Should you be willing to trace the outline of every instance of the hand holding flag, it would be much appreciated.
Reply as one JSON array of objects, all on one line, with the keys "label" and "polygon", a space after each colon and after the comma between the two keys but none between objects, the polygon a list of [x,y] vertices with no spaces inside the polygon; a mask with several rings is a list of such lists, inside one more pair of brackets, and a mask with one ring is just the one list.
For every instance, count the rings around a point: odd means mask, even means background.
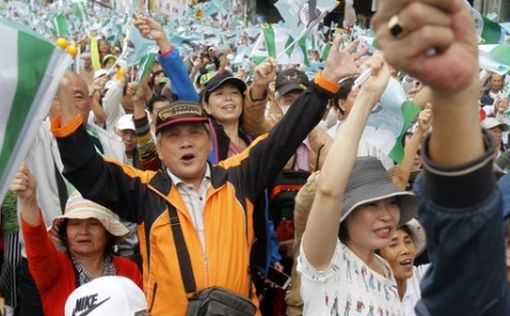
[{"label": "hand holding flag", "polygon": [[257,86],[264,87],[265,90],[271,82],[276,78],[276,71],[277,65],[275,59],[269,59],[269,60],[261,64],[255,68],[254,73],[253,86]]},{"label": "hand holding flag", "polygon": [[358,97],[362,97],[364,93],[368,99],[373,99],[373,101],[368,101],[367,104],[373,104],[379,100],[385,89],[391,76],[390,74],[389,67],[383,59],[381,54],[374,54],[371,58],[364,63],[360,68],[364,73],[368,73],[367,78],[361,87]]},{"label": "hand holding flag", "polygon": [[161,25],[149,17],[141,16],[136,16],[133,22],[134,26],[138,29],[140,33],[144,38],[156,41],[162,53],[170,50],[171,46],[166,34],[164,30]]}]

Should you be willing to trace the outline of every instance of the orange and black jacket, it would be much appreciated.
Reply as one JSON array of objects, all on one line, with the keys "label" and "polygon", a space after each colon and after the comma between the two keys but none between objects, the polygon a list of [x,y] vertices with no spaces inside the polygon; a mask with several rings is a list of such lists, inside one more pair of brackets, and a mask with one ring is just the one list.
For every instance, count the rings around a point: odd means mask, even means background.
[{"label": "orange and black jacket", "polygon": [[142,171],[114,161],[104,160],[96,153],[79,115],[63,127],[59,116],[52,123],[52,131],[56,137],[64,166],[64,175],[85,197],[109,208],[123,218],[138,224],[138,234],[143,262],[144,290],[151,315],[184,315],[187,307],[187,299],[182,280],[172,233],[169,223],[168,206],[177,210],[185,241],[191,260],[191,264],[198,290],[213,286],[219,286],[245,296],[251,295],[255,304],[257,299],[253,294],[249,262],[251,246],[265,228],[263,211],[254,211],[253,203],[277,175],[305,137],[319,122],[326,108],[328,100],[335,93],[314,84],[296,102],[281,121],[269,133],[258,138],[242,153],[211,167],[211,186],[208,191],[203,215],[204,219],[205,250],[202,246],[184,202],[165,171]]}]

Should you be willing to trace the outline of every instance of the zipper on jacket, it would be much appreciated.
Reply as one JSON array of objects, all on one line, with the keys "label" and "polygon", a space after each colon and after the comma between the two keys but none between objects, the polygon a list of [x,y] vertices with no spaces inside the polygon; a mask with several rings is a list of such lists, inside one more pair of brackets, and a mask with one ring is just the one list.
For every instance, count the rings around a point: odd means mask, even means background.
[{"label": "zipper on jacket", "polygon": [[151,302],[149,306],[148,313],[150,314],[153,308],[153,306],[155,302],[157,291],[157,286],[158,286],[157,282],[153,284],[155,285],[154,286],[152,296]]},{"label": "zipper on jacket", "polygon": [[[203,253],[204,262],[204,266],[206,275],[206,283],[207,287],[210,287],[209,274],[208,256],[206,249],[202,249]],[[205,242],[205,235],[204,238],[204,248],[206,243]]]}]

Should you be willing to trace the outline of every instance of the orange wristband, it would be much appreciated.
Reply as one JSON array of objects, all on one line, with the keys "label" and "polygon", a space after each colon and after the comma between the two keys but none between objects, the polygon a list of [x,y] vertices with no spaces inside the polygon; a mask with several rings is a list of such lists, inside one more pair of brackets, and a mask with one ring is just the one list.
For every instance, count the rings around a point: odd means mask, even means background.
[{"label": "orange wristband", "polygon": [[315,77],[314,81],[317,85],[331,93],[335,94],[339,91],[340,87],[340,85],[336,83],[334,83],[328,80],[323,76],[322,72],[319,72]]}]

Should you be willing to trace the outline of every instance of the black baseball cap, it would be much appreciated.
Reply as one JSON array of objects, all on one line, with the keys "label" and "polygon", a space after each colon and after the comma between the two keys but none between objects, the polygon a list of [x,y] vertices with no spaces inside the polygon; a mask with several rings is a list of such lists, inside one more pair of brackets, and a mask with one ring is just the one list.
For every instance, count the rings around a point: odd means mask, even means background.
[{"label": "black baseball cap", "polygon": [[205,87],[205,93],[204,97],[206,102],[208,102],[209,96],[212,92],[218,89],[225,84],[229,83],[237,87],[242,94],[247,88],[246,83],[242,80],[238,78],[233,76],[233,74],[227,71],[222,72],[217,74],[211,78],[208,82]]},{"label": "black baseball cap", "polygon": [[282,96],[294,90],[299,90],[304,91],[310,86],[310,82],[307,76],[303,72],[296,69],[287,69],[278,73],[275,82],[275,89],[280,96]]}]

